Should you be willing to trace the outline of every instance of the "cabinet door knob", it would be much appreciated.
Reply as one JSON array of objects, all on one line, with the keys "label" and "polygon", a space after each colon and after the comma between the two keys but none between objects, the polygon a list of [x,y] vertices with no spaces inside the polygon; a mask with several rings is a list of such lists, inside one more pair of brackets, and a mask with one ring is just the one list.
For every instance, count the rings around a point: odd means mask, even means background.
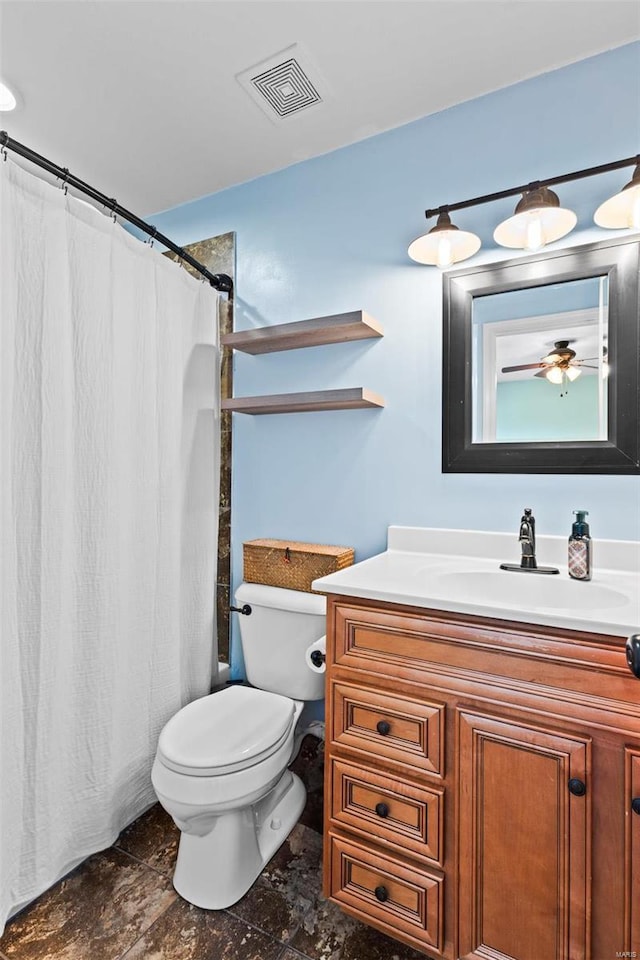
[{"label": "cabinet door knob", "polygon": [[632,811],[636,814],[640,815],[640,796],[632,799],[631,805]]},{"label": "cabinet door knob", "polygon": [[388,892],[385,886],[381,885],[375,888],[374,893],[379,902],[385,902],[388,898]]},{"label": "cabinet door knob", "polygon": [[383,736],[388,735],[391,729],[391,725],[388,721],[384,720],[380,720],[376,726],[377,731]]},{"label": "cabinet door knob", "polygon": [[[387,818],[389,814],[389,808],[387,804],[383,802],[379,802],[375,807],[375,812],[379,817],[383,818]],[[637,801],[640,803],[640,800]]]},{"label": "cabinet door knob", "polygon": [[626,655],[627,663],[632,673],[638,678],[640,678],[640,634],[636,634],[629,637],[626,642]]},{"label": "cabinet door knob", "polygon": [[586,795],[586,786],[584,782],[578,778],[571,778],[568,782],[568,788],[572,795],[580,797]]}]

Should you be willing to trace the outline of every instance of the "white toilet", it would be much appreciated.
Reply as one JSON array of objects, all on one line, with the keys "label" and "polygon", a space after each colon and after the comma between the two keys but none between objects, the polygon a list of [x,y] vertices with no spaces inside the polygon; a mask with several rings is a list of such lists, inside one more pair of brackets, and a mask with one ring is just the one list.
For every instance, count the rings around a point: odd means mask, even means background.
[{"label": "white toilet", "polygon": [[306,792],[301,780],[288,769],[303,734],[295,729],[305,702],[324,698],[324,674],[315,672],[306,659],[307,649],[325,634],[326,599],[322,596],[243,582],[234,595],[238,606],[249,605],[252,613],[240,616],[242,648],[248,680],[253,686],[232,686],[186,705],[162,728],[152,772],[152,782],[160,802],[182,831],[173,882],[178,893],[189,902],[206,909],[223,909],[233,904],[243,896],[296,824],[305,804]]}]

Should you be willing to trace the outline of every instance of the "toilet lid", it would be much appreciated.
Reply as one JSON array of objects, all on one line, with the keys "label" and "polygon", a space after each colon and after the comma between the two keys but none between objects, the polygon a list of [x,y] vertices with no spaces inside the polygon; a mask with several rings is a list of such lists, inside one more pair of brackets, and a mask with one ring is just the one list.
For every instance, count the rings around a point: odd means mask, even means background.
[{"label": "toilet lid", "polygon": [[174,770],[194,776],[209,776],[236,771],[256,764],[276,751],[289,733],[294,718],[294,702],[287,697],[249,687],[231,686],[224,690],[201,698],[185,706],[166,724],[159,738],[158,751],[164,764]]}]

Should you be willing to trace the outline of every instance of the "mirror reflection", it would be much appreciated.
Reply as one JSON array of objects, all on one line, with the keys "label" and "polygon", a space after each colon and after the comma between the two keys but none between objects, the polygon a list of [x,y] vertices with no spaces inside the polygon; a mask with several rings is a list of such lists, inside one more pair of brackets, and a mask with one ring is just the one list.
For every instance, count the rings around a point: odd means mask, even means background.
[{"label": "mirror reflection", "polygon": [[473,443],[500,443],[607,440],[608,315],[609,279],[605,275],[472,297],[472,437]]}]

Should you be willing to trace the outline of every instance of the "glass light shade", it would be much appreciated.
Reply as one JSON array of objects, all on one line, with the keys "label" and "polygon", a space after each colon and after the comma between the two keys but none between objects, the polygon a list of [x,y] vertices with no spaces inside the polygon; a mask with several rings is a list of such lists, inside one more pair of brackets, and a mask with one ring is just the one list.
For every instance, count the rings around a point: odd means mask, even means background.
[{"label": "glass light shade", "polygon": [[555,351],[554,351],[542,358],[540,362],[545,363],[553,364],[562,359],[562,357]]},{"label": "glass light shade", "polygon": [[569,366],[565,372],[567,377],[570,381],[574,381],[580,376],[582,371],[579,367],[573,366]]},{"label": "glass light shade", "polygon": [[15,96],[9,87],[4,82],[0,81],[0,111],[8,112],[14,110],[18,104]]},{"label": "glass light shade", "polygon": [[557,195],[545,186],[525,193],[516,207],[515,214],[498,225],[494,233],[494,241],[502,246],[533,251],[568,234],[577,224],[577,216],[573,211],[560,207]]},{"label": "glass light shade", "polygon": [[411,243],[408,249],[409,256],[418,263],[437,266],[443,268],[464,260],[474,255],[479,249],[481,245],[480,239],[473,233],[461,230],[451,223],[448,213],[444,212],[439,215],[437,224],[426,234],[419,237]]},{"label": "glass light shade", "polygon": [[640,163],[635,169],[632,180],[624,186],[622,190],[599,206],[594,215],[594,220],[597,225],[604,228],[613,229],[635,228],[640,230]]},{"label": "glass light shade", "polygon": [[561,368],[557,366],[554,366],[546,372],[545,376],[548,381],[555,384],[561,384],[563,381],[563,372]]}]

